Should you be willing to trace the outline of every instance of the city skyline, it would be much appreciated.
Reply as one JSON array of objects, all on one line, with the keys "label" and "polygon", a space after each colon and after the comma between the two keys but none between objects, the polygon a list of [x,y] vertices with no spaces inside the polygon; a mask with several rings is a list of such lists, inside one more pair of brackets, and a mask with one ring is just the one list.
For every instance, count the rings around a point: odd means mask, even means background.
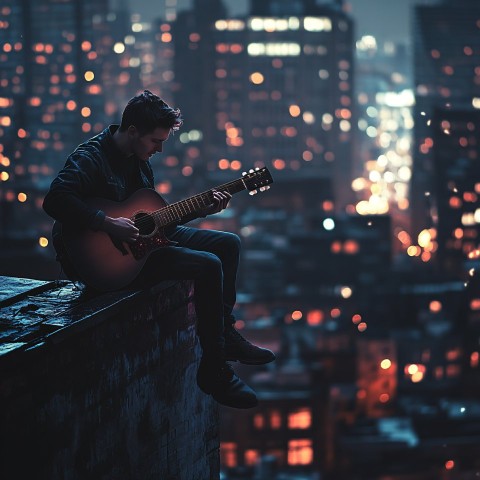
[{"label": "city skyline", "polygon": [[[259,369],[234,365],[257,393],[261,403],[256,410],[220,412],[221,439],[208,450],[215,456],[220,452],[225,480],[294,480],[302,479],[410,480],[469,478],[480,475],[480,347],[480,178],[478,173],[480,118],[480,6],[471,0],[466,10],[463,1],[399,1],[394,9],[391,1],[351,0],[351,13],[338,9],[335,0],[320,10],[312,0],[258,2],[251,19],[231,18],[219,12],[220,0],[198,0],[197,9],[185,9],[187,2],[166,0],[171,19],[145,18],[126,14],[127,0],[27,0],[0,7],[1,70],[0,125],[0,208],[1,274],[5,284],[60,278],[50,233],[53,220],[41,209],[49,184],[74,146],[117,122],[122,106],[136,92],[148,88],[182,109],[186,122],[151,162],[155,180],[151,186],[170,203],[240,176],[242,171],[265,164],[275,180],[270,190],[252,198],[243,192],[219,215],[196,219],[192,226],[236,233],[243,247],[237,281],[236,325],[251,341],[275,352],[277,361]],[[3,306],[4,344],[17,355],[36,353],[62,325],[43,289],[38,295],[7,298]],[[114,331],[100,337],[118,348],[115,358],[123,358],[131,342],[110,341]],[[136,330],[141,319],[125,309],[125,323]],[[155,224],[156,213],[147,206],[141,212]],[[133,341],[148,356],[156,347]],[[410,46],[381,43],[407,37]],[[104,363],[87,363],[94,377]],[[96,419],[105,407],[87,406]],[[157,443],[158,431],[147,434],[146,442]],[[100,184],[102,195],[113,200],[108,186]],[[162,384],[158,391],[169,392],[178,385]],[[63,294],[51,292],[63,307]],[[196,389],[192,377],[183,384]],[[90,443],[79,437],[81,450]],[[116,168],[117,156],[107,161]]]},{"label": "city skyline", "polygon": [[[435,4],[439,0],[345,0],[347,10],[351,13],[356,24],[355,38],[360,38],[365,35],[374,35],[380,42],[411,43],[411,32],[412,10],[414,6]],[[131,13],[138,13],[144,18],[151,21],[157,18],[164,9],[165,0],[128,0],[130,7]],[[248,12],[249,0],[225,0],[225,4],[231,16],[244,15]],[[193,0],[178,0],[177,7],[179,11],[191,8]],[[154,14],[155,10],[159,14]]]}]

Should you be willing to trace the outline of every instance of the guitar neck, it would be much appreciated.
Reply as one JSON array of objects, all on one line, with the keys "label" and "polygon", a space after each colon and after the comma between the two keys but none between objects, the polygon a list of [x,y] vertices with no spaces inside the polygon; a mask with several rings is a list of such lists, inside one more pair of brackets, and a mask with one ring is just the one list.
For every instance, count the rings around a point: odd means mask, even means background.
[{"label": "guitar neck", "polygon": [[219,186],[181,201],[174,203],[154,212],[154,214],[160,227],[163,227],[180,222],[184,219],[198,214],[207,207],[211,205],[214,201],[213,191],[226,191],[232,195],[246,189],[247,188],[243,179],[239,179]]}]

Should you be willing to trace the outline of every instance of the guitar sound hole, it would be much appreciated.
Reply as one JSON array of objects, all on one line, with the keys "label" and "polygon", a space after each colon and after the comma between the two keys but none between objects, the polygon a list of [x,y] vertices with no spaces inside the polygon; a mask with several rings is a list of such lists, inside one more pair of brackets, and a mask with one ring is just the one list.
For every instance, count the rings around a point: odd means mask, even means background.
[{"label": "guitar sound hole", "polygon": [[142,213],[135,214],[134,220],[135,226],[139,229],[140,235],[146,236],[152,233],[155,229],[155,223],[153,217],[147,213]]}]

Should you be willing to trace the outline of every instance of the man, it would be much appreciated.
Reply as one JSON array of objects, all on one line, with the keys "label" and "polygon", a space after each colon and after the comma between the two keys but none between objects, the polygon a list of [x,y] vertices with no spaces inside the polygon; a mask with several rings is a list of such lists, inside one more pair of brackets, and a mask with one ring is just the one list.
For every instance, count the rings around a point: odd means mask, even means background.
[{"label": "man", "polygon": [[[88,205],[84,200],[90,197],[99,197],[122,202],[140,188],[154,188],[153,172],[149,160],[155,153],[160,152],[172,131],[178,130],[182,124],[181,111],[170,107],[156,95],[147,90],[130,100],[124,110],[120,125],[111,125],[100,133],[78,146],[68,158],[64,167],[52,183],[43,205],[46,212],[56,220],[53,231],[54,245],[65,272],[71,279],[82,280],[69,261],[62,239],[62,225],[67,226],[75,221],[76,226],[106,232],[114,239],[124,242],[136,242],[140,232],[130,218],[112,218]],[[271,351],[255,346],[243,338],[234,327],[233,309],[236,299],[235,285],[240,251],[240,238],[232,233],[198,229],[178,225],[168,230],[168,237],[177,245],[163,247],[151,253],[140,275],[141,281],[156,282],[165,279],[194,279],[195,305],[198,322],[197,329],[203,353],[197,376],[198,387],[222,404],[237,408],[251,408],[258,404],[255,392],[237,376],[227,361],[238,361],[246,364],[259,365],[273,361],[275,357]],[[214,202],[205,208],[201,216],[217,213],[226,208],[231,197],[228,192],[213,192]]]}]

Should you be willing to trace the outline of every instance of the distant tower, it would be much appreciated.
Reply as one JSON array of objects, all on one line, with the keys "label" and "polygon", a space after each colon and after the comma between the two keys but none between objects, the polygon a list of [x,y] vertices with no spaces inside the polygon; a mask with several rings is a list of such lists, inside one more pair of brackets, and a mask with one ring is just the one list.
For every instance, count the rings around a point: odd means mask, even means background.
[{"label": "distant tower", "polygon": [[[415,127],[415,140],[413,150],[414,164],[412,181],[411,202],[413,217],[414,234],[418,234],[422,229],[434,226],[437,213],[437,203],[444,199],[436,198],[433,186],[435,167],[434,158],[436,147],[433,136],[432,116],[435,110],[439,112],[445,109],[463,109],[467,105],[471,107],[473,99],[480,98],[480,67],[478,63],[478,52],[480,48],[480,3],[475,0],[446,0],[434,6],[416,6],[414,18],[414,44],[415,66],[416,102],[414,117]],[[459,151],[473,162],[478,160],[475,148],[471,149],[458,145]],[[475,135],[478,140],[478,131]]]},{"label": "distant tower", "polygon": [[[112,28],[114,16],[109,13],[108,0],[65,0],[61,2],[46,0],[4,0],[0,8],[0,42],[2,46],[0,78],[2,110],[0,114],[0,170],[2,177],[0,181],[0,210],[8,214],[8,231],[0,231],[0,236],[34,237],[50,230],[50,221],[41,211],[43,197],[52,179],[74,146],[103,128],[113,115],[112,104],[107,102],[108,94],[117,90],[108,87],[118,84],[120,76],[114,66],[119,57],[113,51],[117,35],[123,39],[126,33]],[[134,69],[130,68],[128,79]]]},{"label": "distant tower", "polygon": [[[276,178],[297,181],[317,179],[332,185],[326,194],[324,187],[318,188],[318,196],[335,194],[329,205],[341,212],[350,200],[351,131],[353,127],[353,42],[352,21],[339,7],[339,2],[326,2],[319,5],[312,0],[272,0],[252,3],[251,13],[246,18],[227,18],[220,6],[179,15],[178,33],[175,37],[176,55],[177,105],[185,105],[186,129],[190,125],[203,133],[201,156],[209,174],[217,177],[224,171],[236,171],[253,166],[266,165],[275,171]],[[203,4],[200,0],[195,3],[197,9]]]},{"label": "distant tower", "polygon": [[437,199],[436,204],[438,216],[437,238],[438,248],[438,262],[442,270],[448,274],[467,278],[466,271],[479,265],[479,257],[473,253],[479,248],[480,230],[480,171],[478,162],[480,158],[480,144],[477,139],[480,131],[480,111],[469,106],[464,109],[435,109],[432,116],[433,160],[433,169],[434,191]]}]

